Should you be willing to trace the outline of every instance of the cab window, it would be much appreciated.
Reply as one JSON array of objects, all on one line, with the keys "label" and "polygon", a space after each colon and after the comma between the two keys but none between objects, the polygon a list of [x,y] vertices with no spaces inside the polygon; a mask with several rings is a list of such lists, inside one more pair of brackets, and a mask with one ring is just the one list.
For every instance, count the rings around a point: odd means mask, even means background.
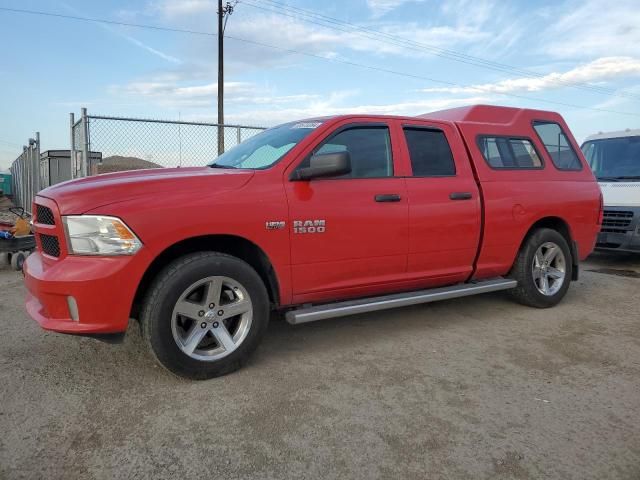
[{"label": "cab window", "polygon": [[560,170],[582,170],[582,165],[577,155],[560,125],[554,122],[549,122],[535,121],[533,126],[543,145],[556,168]]},{"label": "cab window", "polygon": [[535,148],[530,140],[526,138],[518,138],[498,136],[480,136],[477,142],[480,150],[485,160],[492,169],[538,169],[544,166]]},{"label": "cab window", "polygon": [[455,176],[456,171],[452,153],[448,142],[443,131],[423,128],[405,127],[404,132],[411,161],[413,176],[419,177],[442,176]]},{"label": "cab window", "polygon": [[[333,153],[344,151],[349,152],[352,169],[350,173],[336,178],[376,178],[393,176],[393,165],[389,129],[385,126],[358,126],[348,128],[340,131],[323,142],[319,147],[314,150],[313,154]],[[298,168],[308,167],[310,158],[309,156]]]}]

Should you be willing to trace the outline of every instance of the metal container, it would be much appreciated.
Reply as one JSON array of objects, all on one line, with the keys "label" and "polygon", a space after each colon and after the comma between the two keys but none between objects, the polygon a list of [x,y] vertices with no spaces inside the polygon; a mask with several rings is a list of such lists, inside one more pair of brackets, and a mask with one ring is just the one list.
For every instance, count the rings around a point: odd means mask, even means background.
[{"label": "metal container", "polygon": [[11,174],[9,173],[0,173],[0,191],[2,191],[4,195],[9,196],[13,195],[12,194],[12,185]]}]

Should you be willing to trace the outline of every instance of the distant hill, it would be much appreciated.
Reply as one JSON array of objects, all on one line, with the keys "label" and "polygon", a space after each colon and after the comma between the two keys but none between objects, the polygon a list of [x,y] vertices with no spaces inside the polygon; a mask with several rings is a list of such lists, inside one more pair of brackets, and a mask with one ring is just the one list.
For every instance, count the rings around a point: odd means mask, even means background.
[{"label": "distant hill", "polygon": [[102,160],[102,164],[96,164],[92,166],[94,170],[93,174],[99,174],[131,170],[158,168],[162,168],[162,166],[150,161],[145,160],[135,157],[128,157],[115,155],[107,157]]}]

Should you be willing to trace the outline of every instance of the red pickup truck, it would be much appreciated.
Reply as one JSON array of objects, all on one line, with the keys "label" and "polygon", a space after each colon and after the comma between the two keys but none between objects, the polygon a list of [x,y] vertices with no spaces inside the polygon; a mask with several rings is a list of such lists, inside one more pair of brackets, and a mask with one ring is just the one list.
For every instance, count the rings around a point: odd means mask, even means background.
[{"label": "red pickup truck", "polygon": [[124,333],[131,317],[139,319],[144,339],[159,362],[177,375],[201,379],[225,374],[241,366],[263,338],[272,309],[282,312],[292,324],[507,289],[522,304],[543,308],[559,303],[578,274],[578,263],[593,250],[602,215],[602,198],[597,184],[562,116],[551,112],[490,106],[471,106],[414,117],[349,115],[293,121],[264,131],[220,156],[207,167],[137,171],[102,175],[67,182],[41,191],[33,204],[38,251],[27,259],[24,270],[29,314],[45,329],[72,334],[94,335]]}]

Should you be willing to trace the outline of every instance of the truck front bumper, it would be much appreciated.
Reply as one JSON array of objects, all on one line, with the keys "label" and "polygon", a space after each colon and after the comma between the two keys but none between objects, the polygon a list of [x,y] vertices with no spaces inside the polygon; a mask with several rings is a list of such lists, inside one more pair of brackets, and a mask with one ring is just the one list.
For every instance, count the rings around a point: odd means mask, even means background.
[{"label": "truck front bumper", "polygon": [[630,252],[640,252],[640,207],[613,207],[605,206],[604,211],[604,215],[602,227],[597,239],[596,249],[601,250],[606,250]]},{"label": "truck front bumper", "polygon": [[68,256],[58,261],[50,262],[43,258],[41,252],[35,252],[27,258],[24,266],[25,284],[27,288],[26,308],[29,315],[39,323],[42,328],[62,333],[81,334],[118,333],[126,330],[134,297],[142,274],[136,264],[141,263],[137,256],[106,257]]}]

